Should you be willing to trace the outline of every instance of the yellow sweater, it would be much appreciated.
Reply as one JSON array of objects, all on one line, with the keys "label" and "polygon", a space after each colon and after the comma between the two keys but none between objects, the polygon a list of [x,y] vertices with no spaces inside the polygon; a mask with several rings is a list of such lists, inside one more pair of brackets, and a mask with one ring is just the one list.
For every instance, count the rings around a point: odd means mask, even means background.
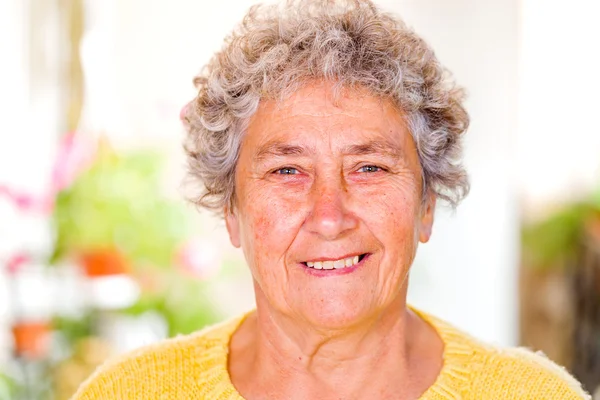
[{"label": "yellow sweater", "polygon": [[[227,369],[228,345],[231,336],[244,318],[238,318],[187,336],[182,336],[147,347],[108,362],[97,370],[80,388],[72,400],[144,399],[181,399],[244,400],[232,384]],[[529,400],[555,399],[568,400],[590,399],[578,382],[563,369],[542,355],[523,349],[502,349],[481,343],[440,320],[423,313],[418,314],[435,328],[445,344],[443,368],[435,383],[422,395],[421,400],[493,400],[516,399]]]}]

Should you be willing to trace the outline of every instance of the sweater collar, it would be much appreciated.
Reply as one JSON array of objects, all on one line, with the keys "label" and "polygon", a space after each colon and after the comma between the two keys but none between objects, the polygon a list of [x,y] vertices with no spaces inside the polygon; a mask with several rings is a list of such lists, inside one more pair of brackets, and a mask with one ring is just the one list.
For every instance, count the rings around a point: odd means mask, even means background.
[{"label": "sweater collar", "polygon": [[[469,363],[473,355],[473,348],[469,344],[469,340],[465,340],[465,334],[457,330],[449,324],[432,316],[411,307],[412,311],[434,328],[444,343],[443,366],[436,380],[420,398],[421,400],[436,399],[443,399],[454,400],[461,399],[467,391],[470,380]],[[219,400],[244,400],[233,384],[228,371],[229,343],[232,336],[242,323],[253,311],[247,313],[206,329],[198,333],[202,338],[205,344],[199,351],[197,359],[202,366],[202,383],[198,389],[204,398]]]}]

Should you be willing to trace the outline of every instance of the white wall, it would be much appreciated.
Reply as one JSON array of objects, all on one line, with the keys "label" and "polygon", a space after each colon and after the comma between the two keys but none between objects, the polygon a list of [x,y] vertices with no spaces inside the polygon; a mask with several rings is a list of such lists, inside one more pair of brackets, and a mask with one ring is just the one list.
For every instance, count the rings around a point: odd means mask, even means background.
[{"label": "white wall", "polygon": [[[61,127],[61,91],[63,87],[60,83],[62,69],[60,40],[61,26],[55,0],[39,2],[33,7],[30,1],[14,0],[2,0],[0,4],[0,90],[0,111],[2,126],[0,137],[0,186],[9,188],[16,193],[41,198],[48,192],[58,137]],[[28,292],[36,294],[37,298],[28,298],[29,306],[36,308],[35,313],[43,312],[49,301],[49,285],[41,280],[37,274],[29,274],[18,281],[9,281],[4,269],[7,259],[19,252],[28,252],[33,257],[46,257],[51,250],[52,236],[49,216],[39,212],[24,212],[5,196],[0,196],[0,365],[5,357],[9,338],[7,327],[15,301],[9,295],[9,284],[12,293],[25,284]]]},{"label": "white wall", "polygon": [[447,319],[458,326],[483,339],[504,344],[515,344],[517,339],[517,287],[516,283],[518,236],[517,189],[513,183],[514,173],[511,162],[514,153],[517,124],[518,8],[517,0],[493,1],[469,0],[408,0],[399,2],[387,2],[434,47],[439,58],[454,73],[456,80],[468,90],[467,106],[472,122],[466,137],[465,163],[470,174],[472,186],[471,193],[455,213],[443,209],[439,210],[431,242],[421,247],[413,270],[410,298],[414,304]]},{"label": "white wall", "polygon": [[519,177],[518,181],[523,197],[524,209],[523,218],[535,219],[554,205],[583,196],[592,188],[600,186],[600,124],[598,120],[600,104],[600,27],[597,20],[600,13],[600,2],[585,0],[522,0],[521,50],[518,154]]},{"label": "white wall", "polygon": [[[18,154],[12,152],[23,146],[25,141],[25,132],[22,122],[25,118],[25,110],[27,102],[26,65],[26,29],[20,23],[24,21],[25,10],[21,2],[15,0],[0,2],[0,37],[12,40],[0,40],[0,52],[2,59],[0,70],[0,107],[3,124],[3,129],[0,135],[0,185],[10,179],[14,182],[16,166],[18,162]],[[20,228],[8,224],[9,220],[13,221],[15,209],[0,197],[0,364],[7,355],[3,350],[8,338],[8,333],[4,329],[8,314],[8,288],[4,273],[3,262],[7,252],[14,247],[15,243],[11,240],[14,230]]]},{"label": "white wall", "polygon": [[474,189],[455,216],[438,220],[436,233],[430,245],[424,246],[415,270],[415,281],[422,286],[413,291],[415,302],[447,318],[482,338],[503,343],[515,343],[517,338],[517,279],[519,222],[542,218],[562,203],[586,196],[600,185],[600,127],[597,116],[600,105],[600,53],[599,49],[600,29],[596,19],[600,13],[600,2],[584,0],[543,0],[475,1],[413,0],[398,3],[402,13],[436,48],[440,57],[470,92],[469,108],[473,123],[468,135],[466,158]]}]

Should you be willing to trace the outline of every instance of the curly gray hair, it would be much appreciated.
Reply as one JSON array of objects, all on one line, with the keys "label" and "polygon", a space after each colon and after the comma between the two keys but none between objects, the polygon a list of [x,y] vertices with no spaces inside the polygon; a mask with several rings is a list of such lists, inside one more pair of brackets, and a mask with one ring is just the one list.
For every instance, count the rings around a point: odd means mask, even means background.
[{"label": "curly gray hair", "polygon": [[289,0],[279,7],[274,5],[252,7],[239,27],[227,38],[221,51],[217,52],[194,81],[199,93],[183,112],[188,134],[184,145],[189,169],[188,178],[203,187],[191,200],[196,204],[220,213],[234,206],[234,177],[243,134],[260,101],[267,99],[281,100],[311,81],[320,79],[335,82],[338,87],[360,87],[379,97],[391,99],[403,112],[408,127],[414,139],[422,169],[423,195],[429,191],[454,207],[467,195],[469,188],[467,175],[460,161],[462,150],[461,137],[469,125],[469,117],[462,104],[464,92],[451,81],[446,69],[440,64],[431,48],[399,19],[382,12],[369,0]]}]

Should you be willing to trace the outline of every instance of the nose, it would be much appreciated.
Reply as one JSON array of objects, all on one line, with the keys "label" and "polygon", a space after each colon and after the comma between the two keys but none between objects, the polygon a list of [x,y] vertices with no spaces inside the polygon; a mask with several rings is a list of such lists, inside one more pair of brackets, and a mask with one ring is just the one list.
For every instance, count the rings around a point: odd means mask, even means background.
[{"label": "nose", "polygon": [[353,230],[358,226],[358,222],[357,218],[347,207],[350,195],[342,180],[329,177],[318,180],[314,184],[310,194],[311,206],[311,210],[306,222],[307,229],[312,233],[317,235],[326,240],[334,240]]}]

